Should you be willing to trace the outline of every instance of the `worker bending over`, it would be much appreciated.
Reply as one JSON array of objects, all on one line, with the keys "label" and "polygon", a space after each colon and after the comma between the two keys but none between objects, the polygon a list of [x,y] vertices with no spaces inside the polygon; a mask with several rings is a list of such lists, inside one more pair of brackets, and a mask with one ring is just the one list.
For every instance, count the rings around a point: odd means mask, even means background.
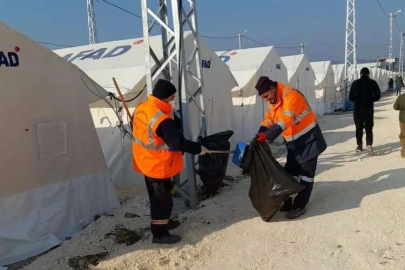
[{"label": "worker bending over", "polygon": [[279,82],[275,82],[266,77],[260,77],[256,87],[260,96],[269,104],[263,121],[257,135],[257,141],[264,142],[267,140],[271,143],[281,134],[284,138],[288,150],[285,168],[290,174],[298,178],[300,182],[305,188],[294,198],[294,202],[291,196],[284,204],[280,211],[288,211],[287,218],[291,219],[295,219],[306,213],[306,206],[310,198],[314,183],[314,179],[317,165],[318,156],[326,150],[327,146],[317,121],[315,113],[310,107],[303,94],[297,90],[284,85]]},{"label": "worker bending over", "polygon": [[178,235],[171,235],[168,231],[176,228],[180,225],[180,221],[175,221],[170,219],[173,206],[171,191],[174,185],[171,178],[181,172],[183,168],[183,160],[182,156],[183,152],[202,155],[210,152],[198,143],[190,141],[185,139],[181,131],[171,116],[172,106],[170,103],[175,97],[176,89],[174,85],[168,81],[162,80],[158,80],[153,90],[153,94],[148,97],[147,101],[139,104],[135,110],[133,117],[133,135],[134,139],[132,145],[134,170],[144,175],[150,201],[151,223],[151,231],[153,235],[152,243],[165,244],[173,244],[179,242],[182,238]]}]

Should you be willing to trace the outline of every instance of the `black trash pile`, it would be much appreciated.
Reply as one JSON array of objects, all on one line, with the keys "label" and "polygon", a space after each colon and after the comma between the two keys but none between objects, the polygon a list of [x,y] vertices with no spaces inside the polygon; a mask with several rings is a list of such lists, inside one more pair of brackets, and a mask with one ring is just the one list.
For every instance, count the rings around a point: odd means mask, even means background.
[{"label": "black trash pile", "polygon": [[[213,153],[208,155],[199,156],[198,160],[199,168],[196,170],[206,189],[206,194],[211,195],[216,194],[219,188],[223,186],[223,181],[225,177],[229,158],[229,153]],[[230,151],[231,144],[230,144],[229,140],[233,134],[233,131],[226,131],[218,133],[202,138],[200,142],[202,145],[208,149],[213,150]]]}]

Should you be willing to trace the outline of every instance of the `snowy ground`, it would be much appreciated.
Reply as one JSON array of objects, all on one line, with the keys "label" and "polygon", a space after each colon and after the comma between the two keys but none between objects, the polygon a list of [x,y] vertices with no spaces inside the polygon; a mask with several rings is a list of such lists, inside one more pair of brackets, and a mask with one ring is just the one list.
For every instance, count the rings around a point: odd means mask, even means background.
[{"label": "snowy ground", "polygon": [[[229,173],[235,176],[235,181],[230,181],[220,194],[202,202],[196,210],[188,211],[183,199],[176,199],[175,211],[183,225],[174,232],[182,235],[184,241],[174,246],[157,246],[152,244],[148,229],[149,216],[148,201],[145,189],[119,191],[124,206],[115,212],[113,216],[103,216],[59,247],[38,258],[23,269],[72,269],[69,264],[73,265],[72,257],[106,253],[97,266],[90,265],[89,269],[136,269],[149,270],[172,269],[219,269],[223,270],[248,269],[313,269],[405,269],[405,160],[400,157],[398,113],[392,109],[395,96],[386,96],[376,105],[375,124],[375,157],[355,153],[354,127],[351,113],[322,116],[319,121],[329,146],[327,150],[320,158],[315,187],[308,209],[308,213],[299,220],[288,221],[281,212],[269,223],[264,223],[252,207],[248,195],[250,183],[249,178],[239,176],[241,171],[230,164]],[[139,232],[141,240],[133,244],[116,244],[113,236],[107,236],[116,228],[125,228]],[[137,214],[132,218],[125,218],[126,213]]]}]

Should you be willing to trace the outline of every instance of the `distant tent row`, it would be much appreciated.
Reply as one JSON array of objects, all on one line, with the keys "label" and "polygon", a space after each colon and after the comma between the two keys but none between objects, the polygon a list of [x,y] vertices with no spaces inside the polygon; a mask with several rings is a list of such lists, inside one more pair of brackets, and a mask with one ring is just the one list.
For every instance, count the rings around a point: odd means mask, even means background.
[{"label": "distant tent row", "polygon": [[[359,78],[361,69],[365,67],[369,68],[370,72],[370,78],[376,81],[379,85],[381,91],[385,93],[388,89],[388,83],[391,78],[395,79],[396,73],[391,71],[391,72],[384,69],[378,67],[378,64],[374,62],[374,63],[357,64],[357,78]],[[344,107],[344,104],[340,103],[339,104],[339,100],[344,100],[345,89],[345,85],[344,64],[340,64],[336,65],[333,65],[333,69],[335,74],[336,92],[337,96],[336,100],[335,109],[339,109]],[[350,78],[347,85],[349,85],[353,82],[354,78]],[[343,96],[343,98],[339,97]]]}]

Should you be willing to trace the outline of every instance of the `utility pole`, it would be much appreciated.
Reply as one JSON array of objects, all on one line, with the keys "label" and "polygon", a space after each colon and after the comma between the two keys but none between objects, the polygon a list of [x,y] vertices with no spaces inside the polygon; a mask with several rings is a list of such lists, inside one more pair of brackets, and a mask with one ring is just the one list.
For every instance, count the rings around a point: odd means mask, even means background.
[{"label": "utility pole", "polygon": [[345,78],[345,97],[344,102],[346,102],[348,95],[348,91],[351,82],[357,78],[357,64],[356,31],[356,0],[347,0],[346,26],[345,47],[345,66],[344,70]]},{"label": "utility pole", "polygon": [[242,48],[242,40],[241,39],[243,36],[248,30],[246,30],[243,32],[244,33],[238,34],[239,42],[239,50],[243,49]]},{"label": "utility pole", "polygon": [[396,12],[393,13],[389,13],[390,21],[390,38],[389,55],[389,70],[390,72],[393,71],[392,68],[392,63],[394,62],[393,55],[393,19],[397,14],[401,12],[401,9]]},{"label": "utility pole", "polygon": [[[145,69],[147,92],[152,94],[153,84],[158,78],[162,76],[173,83],[178,90],[178,94],[184,133],[186,139],[195,141],[199,137],[206,134],[206,118],[204,106],[204,83],[201,67],[200,38],[198,29],[196,4],[197,0],[141,0],[143,33],[145,52]],[[191,208],[197,207],[198,199],[194,156],[186,153],[185,156],[187,172],[187,180],[181,182],[179,175],[173,178],[180,194],[189,201]],[[160,49],[163,51],[163,59],[158,58],[150,43],[150,35],[155,25],[159,25],[162,35],[162,41]],[[194,106],[198,112],[199,119],[192,119],[201,123],[199,134],[193,134],[189,117],[189,107]],[[191,36],[192,40],[189,54],[186,55],[185,42],[185,32],[187,26]],[[168,7],[168,2],[171,2],[171,8]],[[171,15],[168,10],[172,11]]]},{"label": "utility pole", "polygon": [[97,31],[96,26],[95,16],[94,9],[93,0],[87,0],[87,5],[88,21],[89,39],[89,44],[94,44],[98,43]]},{"label": "utility pole", "polygon": [[405,33],[403,32],[401,32],[400,35],[400,49],[399,66],[399,72],[402,77],[403,74],[404,58],[404,37]]},{"label": "utility pole", "polygon": [[308,42],[304,43],[301,43],[300,46],[300,53],[303,54],[304,54],[304,49],[307,43]]}]

